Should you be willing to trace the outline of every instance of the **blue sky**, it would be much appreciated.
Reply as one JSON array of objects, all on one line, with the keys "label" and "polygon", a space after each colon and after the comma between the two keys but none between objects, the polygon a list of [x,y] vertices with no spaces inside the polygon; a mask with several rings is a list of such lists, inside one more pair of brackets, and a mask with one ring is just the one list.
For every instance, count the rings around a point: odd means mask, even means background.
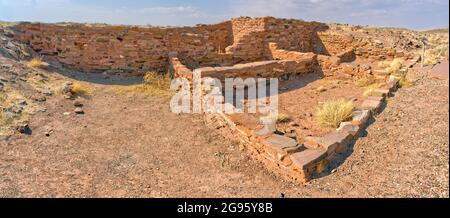
[{"label": "blue sky", "polygon": [[97,22],[114,24],[159,25],[170,25],[174,26],[191,25],[202,23],[214,23],[238,16],[270,16],[288,18],[296,18],[313,21],[347,23],[363,25],[403,27],[418,29],[426,29],[440,27],[448,27],[449,13],[449,0],[443,0],[183,0],[100,0],[0,0],[0,20],[7,21],[30,21],[53,22],[69,21],[76,22]]}]

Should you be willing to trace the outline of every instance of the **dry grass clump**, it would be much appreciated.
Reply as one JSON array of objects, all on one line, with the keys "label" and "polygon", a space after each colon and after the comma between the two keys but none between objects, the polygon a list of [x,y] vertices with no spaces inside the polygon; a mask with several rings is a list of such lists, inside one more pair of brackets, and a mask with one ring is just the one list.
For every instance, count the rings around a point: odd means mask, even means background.
[{"label": "dry grass clump", "polygon": [[407,88],[412,86],[413,84],[411,80],[407,77],[408,71],[409,70],[404,70],[406,71],[400,71],[400,75],[399,86],[402,88]]},{"label": "dry grass clump", "polygon": [[2,92],[0,92],[0,126],[1,128],[4,124],[5,126],[6,120],[6,116],[4,114],[3,108],[6,101],[6,97],[4,93]]},{"label": "dry grass clump", "polygon": [[363,75],[365,76],[359,77],[354,79],[354,82],[357,86],[362,87],[366,87],[375,83],[375,80],[373,76],[367,75]]},{"label": "dry grass clump", "polygon": [[388,74],[394,74],[398,72],[403,66],[402,62],[398,59],[394,59],[393,61],[383,61],[379,62],[378,67],[385,70]]},{"label": "dry grass clump", "polygon": [[378,67],[382,69],[386,69],[386,68],[390,67],[390,63],[392,62],[389,61],[382,61],[378,63]]},{"label": "dry grass clump", "polygon": [[87,98],[91,96],[93,91],[93,87],[85,83],[75,82],[74,82],[72,86],[72,91],[75,96],[80,97]]},{"label": "dry grass clump", "polygon": [[155,72],[149,72],[143,77],[145,86],[152,87],[150,88],[155,88],[163,90],[168,90],[170,89],[171,79],[170,74],[167,73],[163,75],[159,74]]},{"label": "dry grass clump", "polygon": [[440,61],[445,60],[449,60],[449,45],[447,44],[445,45],[440,45],[426,51],[425,53],[424,64],[428,65],[432,65],[436,64]]},{"label": "dry grass clump", "polygon": [[436,64],[440,61],[447,60],[449,60],[449,37],[448,33],[435,33],[433,34],[428,34],[426,37],[427,43],[426,50],[424,56],[424,64],[428,65],[432,65]]},{"label": "dry grass clump", "polygon": [[323,126],[337,128],[340,124],[340,123],[348,120],[352,117],[352,113],[354,108],[352,101],[350,101],[343,99],[328,101],[321,105],[317,110],[316,117],[319,123]]},{"label": "dry grass clump", "polygon": [[276,120],[277,123],[286,123],[292,121],[292,117],[290,115],[283,113],[271,113],[263,118],[266,118],[264,119]]},{"label": "dry grass clump", "polygon": [[378,92],[375,90],[379,89],[379,84],[373,84],[371,85],[366,87],[365,91],[363,92],[363,96],[366,97],[372,96],[376,96]]},{"label": "dry grass clump", "polygon": [[278,113],[277,118],[276,116],[277,120],[277,123],[286,123],[292,121],[292,117],[290,115],[282,113]]},{"label": "dry grass clump", "polygon": [[42,61],[43,60],[36,58],[34,58],[28,62],[28,66],[32,68],[40,68],[46,66],[46,63]]},{"label": "dry grass clump", "polygon": [[167,97],[171,96],[172,92],[170,89],[171,81],[171,77],[169,73],[164,74],[164,75],[156,73],[157,72],[147,72],[143,78],[144,82],[142,84],[127,86],[118,86],[114,88],[118,91],[124,91],[128,92],[139,93],[148,95],[157,96]]},{"label": "dry grass clump", "polygon": [[390,70],[394,73],[399,71],[402,67],[403,66],[402,62],[398,59],[394,59],[390,64],[389,66]]}]

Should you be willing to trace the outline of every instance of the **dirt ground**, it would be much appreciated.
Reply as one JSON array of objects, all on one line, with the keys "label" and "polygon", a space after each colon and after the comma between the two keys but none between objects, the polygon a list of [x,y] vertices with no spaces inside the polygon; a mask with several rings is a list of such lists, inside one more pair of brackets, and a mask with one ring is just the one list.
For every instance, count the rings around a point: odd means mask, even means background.
[{"label": "dirt ground", "polygon": [[[286,182],[272,175],[259,163],[251,159],[236,144],[205,127],[200,115],[177,115],[169,111],[168,99],[116,92],[110,85],[93,83],[95,90],[90,98],[82,99],[85,115],[73,114],[73,102],[60,96],[54,97],[45,102],[46,112],[37,114],[31,118],[30,126],[33,131],[31,135],[15,135],[0,143],[0,197],[279,197],[283,194],[287,197],[448,197],[449,149],[449,105],[448,80],[431,79],[429,73],[414,71],[412,77],[416,79],[414,87],[402,89],[390,100],[386,109],[368,129],[368,134],[356,142],[350,154],[344,155],[325,172],[323,177],[313,180],[310,184],[302,185]],[[50,132],[49,137],[44,134]]]}]

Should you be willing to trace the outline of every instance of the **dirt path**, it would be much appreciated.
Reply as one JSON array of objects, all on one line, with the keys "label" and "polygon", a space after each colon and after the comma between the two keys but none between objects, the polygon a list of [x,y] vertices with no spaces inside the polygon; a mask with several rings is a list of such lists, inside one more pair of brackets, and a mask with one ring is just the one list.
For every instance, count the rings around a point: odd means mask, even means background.
[{"label": "dirt path", "polygon": [[[448,152],[449,120],[448,81],[432,80],[427,78],[418,81],[416,85],[410,88],[399,90],[396,97],[391,100],[383,113],[368,130],[369,134],[355,143],[353,153],[330,175],[314,180],[311,184],[301,185],[285,182],[271,175],[258,163],[252,160],[231,141],[223,138],[203,125],[201,115],[177,115],[170,112],[167,100],[160,98],[115,94],[108,85],[98,85],[91,99],[83,99],[85,115],[73,114],[73,103],[60,97],[54,98],[46,102],[47,112],[34,116],[31,121],[32,136],[16,135],[0,144],[0,197],[279,197],[282,192],[288,197],[401,197],[448,196]],[[53,130],[48,138],[45,131]],[[70,115],[63,114],[72,111]]]}]

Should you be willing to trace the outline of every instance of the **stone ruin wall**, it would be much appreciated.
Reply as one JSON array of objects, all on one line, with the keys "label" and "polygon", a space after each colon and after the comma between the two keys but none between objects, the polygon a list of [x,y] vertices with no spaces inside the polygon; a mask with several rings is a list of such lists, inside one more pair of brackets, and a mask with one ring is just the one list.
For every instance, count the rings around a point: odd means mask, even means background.
[{"label": "stone ruin wall", "polygon": [[335,41],[345,41],[338,37],[322,38],[323,32],[327,30],[327,25],[320,23],[289,19],[278,19],[270,17],[256,18],[241,17],[213,25],[198,25],[194,27],[161,28],[156,27],[112,26],[94,26],[78,24],[71,24],[67,25],[59,24],[21,23],[15,27],[16,39],[28,44],[42,55],[57,60],[69,68],[86,72],[98,73],[106,71],[110,73],[142,73],[150,71],[166,72],[171,65],[171,58],[176,57],[178,61],[190,69],[205,67],[213,67],[230,66],[258,61],[277,60],[285,57],[274,56],[274,49],[269,45],[274,43],[278,51],[294,52],[294,56],[302,57],[302,53],[311,52],[327,56],[339,53],[346,46],[353,46],[349,43],[339,43]]}]

